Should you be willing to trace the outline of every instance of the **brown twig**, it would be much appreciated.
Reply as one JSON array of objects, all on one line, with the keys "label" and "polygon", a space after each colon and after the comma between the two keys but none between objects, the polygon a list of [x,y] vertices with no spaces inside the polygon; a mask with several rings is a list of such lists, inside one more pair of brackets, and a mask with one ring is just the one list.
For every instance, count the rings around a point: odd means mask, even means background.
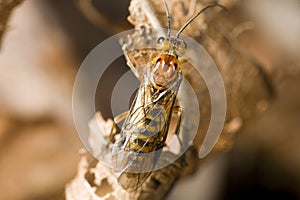
[{"label": "brown twig", "polygon": [[82,13],[91,23],[100,28],[104,28],[103,30],[107,31],[107,32],[115,34],[125,30],[128,28],[124,25],[117,24],[101,13],[92,5],[92,1],[90,0],[77,0],[77,4]]}]

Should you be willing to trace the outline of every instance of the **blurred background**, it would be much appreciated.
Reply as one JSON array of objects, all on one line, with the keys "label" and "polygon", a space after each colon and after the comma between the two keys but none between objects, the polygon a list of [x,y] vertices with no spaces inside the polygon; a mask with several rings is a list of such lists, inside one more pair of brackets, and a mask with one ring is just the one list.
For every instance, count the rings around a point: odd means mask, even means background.
[{"label": "blurred background", "polygon": [[[100,27],[98,23],[89,19],[82,11],[76,1],[70,0],[52,1],[48,0],[25,1],[13,11],[3,38],[0,54],[0,200],[64,199],[64,186],[75,176],[79,159],[79,149],[83,147],[77,134],[72,117],[72,88],[76,73],[85,56],[99,43],[119,30],[132,27],[127,21],[129,0],[107,0],[95,1],[93,5],[100,13],[108,19],[107,26]],[[298,39],[300,34],[300,1],[296,0],[260,1],[254,0],[239,2],[237,18],[245,15],[257,23],[261,31],[260,36],[249,43],[249,48],[258,61],[263,63],[274,84],[276,94],[268,110],[248,120],[238,133],[232,150],[211,157],[193,177],[187,177],[180,181],[170,195],[169,199],[267,199],[300,199],[300,91],[300,64],[299,60],[300,44]],[[114,83],[128,69],[122,57],[112,64],[98,88],[97,107],[107,117],[111,116],[110,105],[110,93]]]}]

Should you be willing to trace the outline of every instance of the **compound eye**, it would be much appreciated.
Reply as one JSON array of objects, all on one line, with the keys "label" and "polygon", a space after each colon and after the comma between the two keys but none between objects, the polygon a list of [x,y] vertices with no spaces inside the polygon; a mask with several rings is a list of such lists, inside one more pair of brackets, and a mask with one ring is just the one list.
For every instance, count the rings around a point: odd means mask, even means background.
[{"label": "compound eye", "polygon": [[157,41],[158,44],[162,44],[164,42],[165,38],[162,36],[158,38]]}]

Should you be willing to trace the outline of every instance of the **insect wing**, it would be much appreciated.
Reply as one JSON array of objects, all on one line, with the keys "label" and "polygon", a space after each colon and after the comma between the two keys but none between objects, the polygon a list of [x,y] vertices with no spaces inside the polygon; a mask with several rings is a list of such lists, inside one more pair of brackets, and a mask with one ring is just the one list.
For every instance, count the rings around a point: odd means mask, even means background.
[{"label": "insect wing", "polygon": [[147,178],[149,177],[152,172],[140,173],[133,173],[123,172],[118,175],[117,174],[118,180],[118,181],[122,186],[124,189],[129,190],[135,189],[139,187],[140,185],[144,183]]},{"label": "insect wing", "polygon": [[[162,146],[165,135],[163,135],[162,128],[166,123],[167,118],[164,107],[153,103],[158,99],[152,99],[144,100],[148,97],[152,97],[152,94],[149,95],[149,87],[145,85],[145,81],[143,80],[132,105],[130,109],[129,114],[125,120],[122,127],[122,131],[120,136],[113,146],[113,162],[117,170],[127,172],[145,172],[153,170],[157,159],[161,151],[160,150]],[[152,120],[149,120],[148,116],[152,116]]]},{"label": "insect wing", "polygon": [[[123,168],[124,169],[120,171],[116,171],[115,174],[117,178],[119,183],[123,186],[124,189],[134,189],[140,186],[149,176],[151,174],[156,162],[152,159],[160,155],[155,155],[151,153],[146,155],[139,153],[131,151],[121,151],[121,152],[113,156],[114,161],[116,161],[118,165],[117,167],[119,168]],[[144,172],[144,171],[148,169],[148,172]]]}]

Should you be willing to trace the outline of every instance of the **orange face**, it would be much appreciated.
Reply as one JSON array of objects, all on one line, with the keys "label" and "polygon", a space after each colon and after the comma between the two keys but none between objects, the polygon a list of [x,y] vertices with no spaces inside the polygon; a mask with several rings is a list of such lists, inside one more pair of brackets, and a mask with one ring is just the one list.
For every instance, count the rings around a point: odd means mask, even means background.
[{"label": "orange face", "polygon": [[153,69],[152,73],[152,77],[151,77],[153,84],[159,86],[157,87],[162,87],[166,86],[175,80],[178,74],[178,72],[180,72],[178,60],[175,56],[168,54],[162,54],[156,58],[156,62]]}]

